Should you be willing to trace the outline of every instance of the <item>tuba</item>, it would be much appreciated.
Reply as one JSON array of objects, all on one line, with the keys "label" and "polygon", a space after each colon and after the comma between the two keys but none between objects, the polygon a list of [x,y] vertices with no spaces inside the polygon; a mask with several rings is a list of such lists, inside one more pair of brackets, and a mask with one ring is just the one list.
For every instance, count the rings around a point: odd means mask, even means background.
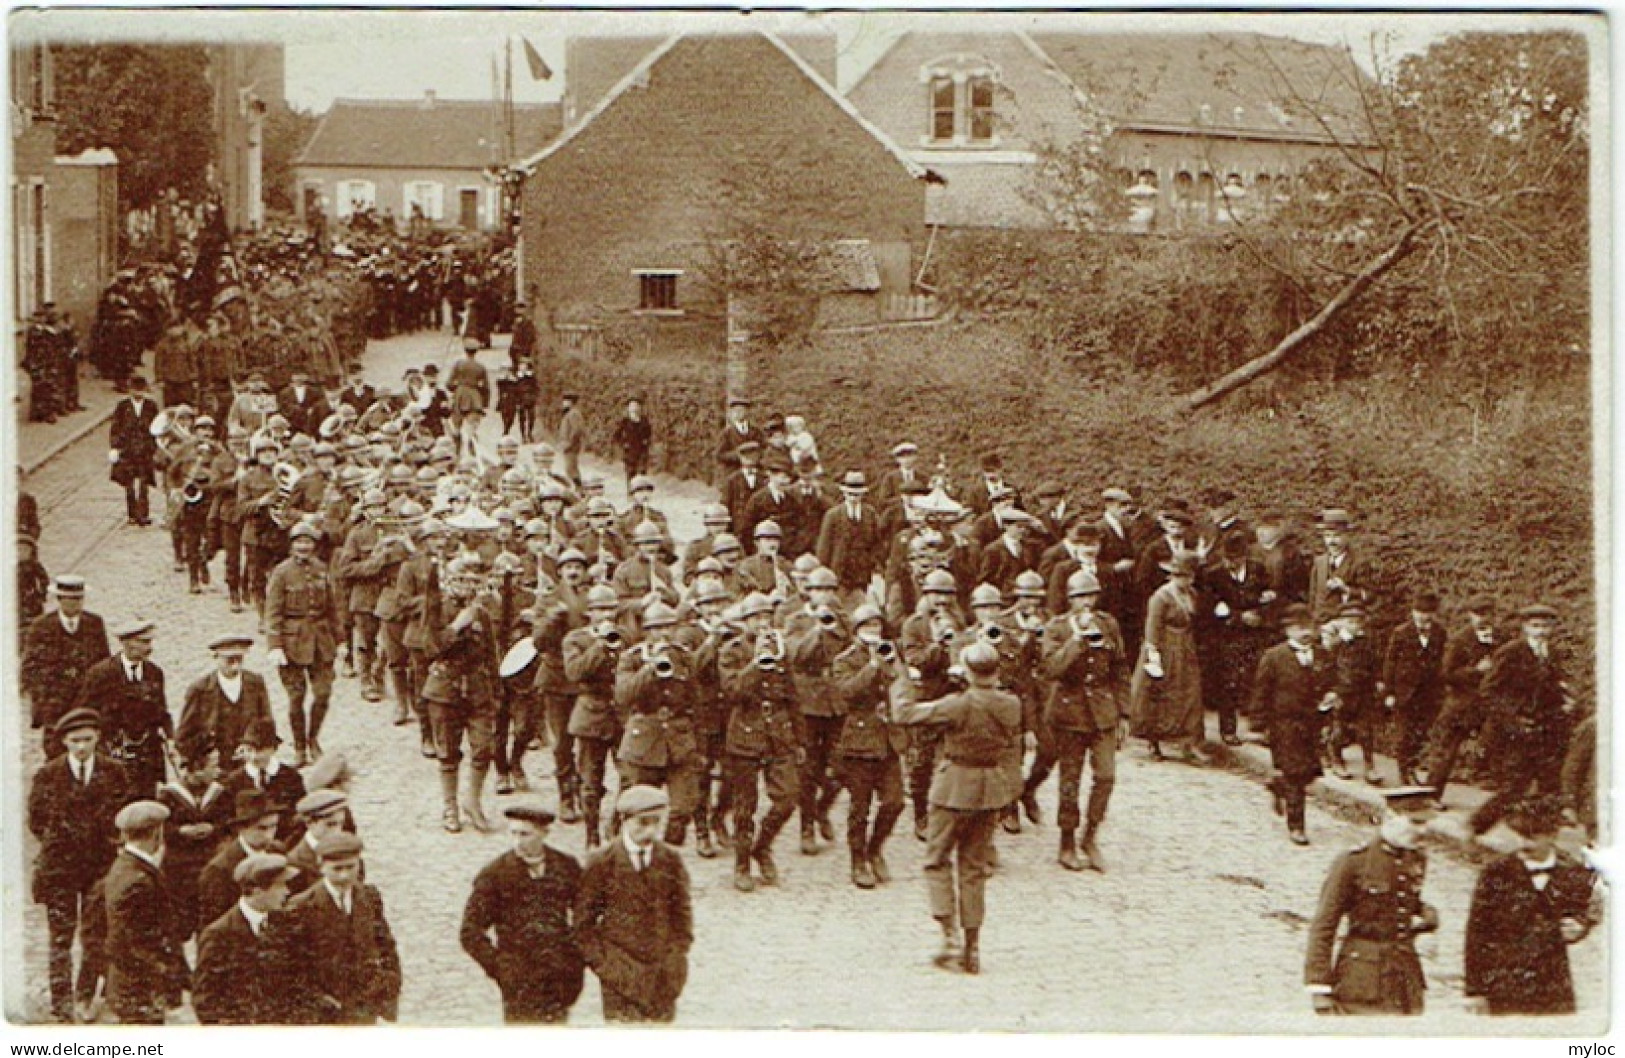
[{"label": "tuba", "polygon": [[298,513],[287,510],[289,503],[295,490],[304,476],[304,471],[291,463],[279,462],[272,468],[272,475],[276,485],[276,497],[268,509],[269,518],[278,529],[287,530],[298,520]]}]

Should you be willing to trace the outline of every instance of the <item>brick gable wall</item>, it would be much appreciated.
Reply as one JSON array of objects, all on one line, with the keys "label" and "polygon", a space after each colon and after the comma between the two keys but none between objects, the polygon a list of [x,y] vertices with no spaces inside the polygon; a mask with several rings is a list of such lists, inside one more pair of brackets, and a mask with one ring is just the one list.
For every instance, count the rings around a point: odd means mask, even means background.
[{"label": "brick gable wall", "polygon": [[[715,298],[700,283],[708,237],[726,230],[719,206],[728,180],[753,180],[770,188],[787,233],[806,239],[868,238],[880,255],[906,254],[924,239],[925,184],[766,39],[758,36],[683,38],[649,70],[647,86],[631,88],[552,154],[541,160],[526,183],[524,221],[526,282],[541,317],[596,306],[615,312],[637,309],[639,286],[633,268],[685,268],[679,287],[679,306],[689,310],[715,310]],[[906,269],[891,268],[887,287],[906,281]]]}]

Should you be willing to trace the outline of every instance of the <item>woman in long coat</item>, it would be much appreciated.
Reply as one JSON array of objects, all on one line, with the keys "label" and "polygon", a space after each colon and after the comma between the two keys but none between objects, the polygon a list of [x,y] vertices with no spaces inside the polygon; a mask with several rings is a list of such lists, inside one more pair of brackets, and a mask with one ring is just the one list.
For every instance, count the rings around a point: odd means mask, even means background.
[{"label": "woman in long coat", "polygon": [[1206,758],[1197,747],[1203,736],[1202,682],[1193,629],[1197,607],[1194,584],[1198,568],[1195,554],[1179,552],[1163,565],[1169,580],[1152,594],[1147,605],[1144,639],[1130,686],[1135,735],[1150,742],[1153,758],[1162,759],[1162,742],[1176,743],[1181,758],[1192,763],[1206,763]]}]

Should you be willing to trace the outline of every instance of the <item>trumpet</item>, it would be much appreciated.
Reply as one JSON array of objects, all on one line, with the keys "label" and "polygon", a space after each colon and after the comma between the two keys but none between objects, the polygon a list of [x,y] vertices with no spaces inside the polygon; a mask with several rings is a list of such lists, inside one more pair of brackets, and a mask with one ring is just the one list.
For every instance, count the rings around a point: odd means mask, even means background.
[{"label": "trumpet", "polygon": [[662,679],[671,679],[675,673],[675,665],[669,656],[662,654],[654,659],[653,667],[656,677]]},{"label": "trumpet", "polygon": [[1070,619],[1070,625],[1074,636],[1084,639],[1092,646],[1097,647],[1103,645],[1105,641],[1105,632],[1095,621],[1092,615],[1087,618],[1086,624],[1075,613]]},{"label": "trumpet", "polygon": [[756,644],[756,655],[755,660],[758,668],[764,671],[777,669],[781,666],[785,651],[783,636],[777,629],[769,629],[759,635]]},{"label": "trumpet", "polygon": [[820,627],[826,630],[834,630],[839,624],[839,616],[827,607],[820,607],[815,613],[816,618]]},{"label": "trumpet", "polygon": [[894,643],[887,640],[882,640],[874,645],[874,652],[881,660],[889,662],[894,661],[897,657],[897,651]]},{"label": "trumpet", "polygon": [[291,463],[279,462],[272,468],[272,475],[276,485],[276,495],[268,510],[269,518],[278,529],[288,530],[298,517],[288,511],[288,505],[295,490],[304,476],[304,471]]},{"label": "trumpet", "polygon": [[1003,639],[1005,634],[1003,628],[999,625],[995,623],[983,626],[981,633],[981,637],[989,644],[996,645]]},{"label": "trumpet", "polygon": [[595,630],[594,634],[604,642],[610,649],[619,650],[624,646],[624,635],[618,627],[611,622],[603,622]]}]

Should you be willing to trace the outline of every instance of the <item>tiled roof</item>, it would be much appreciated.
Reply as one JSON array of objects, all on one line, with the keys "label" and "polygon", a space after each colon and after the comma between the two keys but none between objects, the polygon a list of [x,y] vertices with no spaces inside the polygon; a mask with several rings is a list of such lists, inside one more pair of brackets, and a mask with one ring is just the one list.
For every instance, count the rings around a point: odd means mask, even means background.
[{"label": "tiled roof", "polygon": [[850,291],[872,292],[880,289],[881,282],[877,265],[869,239],[845,239],[831,242],[823,251],[822,262],[834,289],[841,292]]},{"label": "tiled roof", "polygon": [[1035,33],[1030,38],[1081,91],[1098,102],[1119,124],[1240,132],[1276,137],[1324,139],[1327,134],[1313,115],[1318,113],[1340,139],[1363,139],[1360,102],[1352,79],[1361,75],[1338,49],[1283,38],[1250,33]]},{"label": "tiled roof", "polygon": [[[488,101],[423,100],[416,101],[336,100],[321,121],[296,164],[306,166],[364,166],[378,168],[434,168],[481,169],[502,159],[495,139],[498,104]],[[514,105],[516,159],[534,153],[555,138],[561,129],[561,110],[557,103]]]}]

